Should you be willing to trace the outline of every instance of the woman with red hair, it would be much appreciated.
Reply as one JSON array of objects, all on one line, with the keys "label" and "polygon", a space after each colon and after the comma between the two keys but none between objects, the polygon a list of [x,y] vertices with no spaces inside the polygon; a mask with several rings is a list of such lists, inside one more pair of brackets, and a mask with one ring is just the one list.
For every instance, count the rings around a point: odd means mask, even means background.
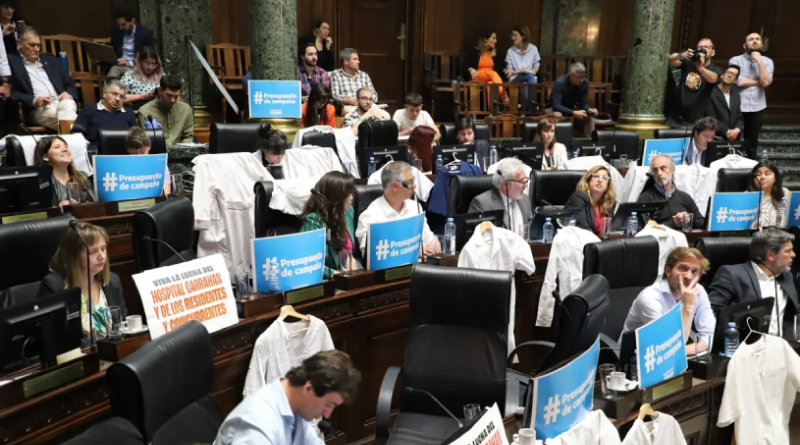
[{"label": "woman with red hair", "polygon": [[411,153],[413,153],[414,157],[422,161],[422,171],[426,172],[431,171],[433,167],[432,162],[432,149],[436,133],[432,128],[424,126],[417,126],[411,133],[407,142],[407,146]]}]

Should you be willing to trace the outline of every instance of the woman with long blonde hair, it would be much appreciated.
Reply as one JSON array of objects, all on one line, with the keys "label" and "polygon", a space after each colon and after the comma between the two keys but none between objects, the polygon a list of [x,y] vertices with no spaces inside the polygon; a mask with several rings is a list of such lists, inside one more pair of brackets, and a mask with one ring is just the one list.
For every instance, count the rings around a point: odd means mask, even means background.
[{"label": "woman with long blonde hair", "polygon": [[577,226],[592,231],[597,235],[601,235],[601,222],[603,218],[612,216],[616,203],[616,195],[610,173],[605,166],[595,166],[588,171],[579,182],[575,192],[570,196],[565,205],[565,209],[572,209],[581,210],[577,217]]}]

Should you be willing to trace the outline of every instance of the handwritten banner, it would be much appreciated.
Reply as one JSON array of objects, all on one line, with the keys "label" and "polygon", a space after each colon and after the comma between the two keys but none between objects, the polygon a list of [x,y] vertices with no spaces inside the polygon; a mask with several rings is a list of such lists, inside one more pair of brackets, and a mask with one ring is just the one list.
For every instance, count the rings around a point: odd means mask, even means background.
[{"label": "handwritten banner", "polygon": [[109,202],[156,197],[161,196],[164,186],[167,162],[167,154],[157,154],[153,155],[126,155],[112,156],[98,155],[93,158],[95,174],[95,194],[100,202]]},{"label": "handwritten banner", "polygon": [[321,283],[323,279],[323,271],[325,259],[325,229],[288,235],[254,239],[253,244],[253,275],[256,280],[256,291],[270,293],[270,260],[277,260],[280,276],[280,291],[286,291]]},{"label": "handwritten banner", "polygon": [[640,387],[644,388],[652,386],[680,374],[687,369],[687,363],[681,313],[683,305],[679,303],[659,318],[636,330],[637,356],[638,374]]},{"label": "handwritten banner", "polygon": [[742,193],[716,193],[712,195],[711,202],[710,213],[707,217],[709,220],[709,231],[730,231],[749,230],[754,227],[758,214],[760,196],[760,192],[746,192]]},{"label": "handwritten banner", "polygon": [[199,321],[212,333],[233,325],[238,322],[237,310],[228,270],[222,255],[217,254],[174,265],[153,269],[132,276],[142,300],[151,339],[156,338],[192,320]]},{"label": "handwritten banner", "polygon": [[649,166],[651,161],[658,155],[667,155],[672,158],[676,165],[682,165],[685,150],[688,145],[688,138],[681,138],[679,139],[651,139],[645,140],[642,162],[642,166]]},{"label": "handwritten banner", "polygon": [[368,259],[367,266],[368,270],[379,270],[401,266],[417,262],[421,245],[422,232],[424,222],[423,215],[419,214],[408,218],[381,223],[372,223],[368,229]]},{"label": "handwritten banner", "polygon": [[473,420],[472,426],[466,426],[461,429],[467,429],[464,432],[458,431],[459,434],[451,440],[446,440],[442,445],[509,445],[506,434],[502,416],[496,403],[491,408],[483,412],[477,420]]}]

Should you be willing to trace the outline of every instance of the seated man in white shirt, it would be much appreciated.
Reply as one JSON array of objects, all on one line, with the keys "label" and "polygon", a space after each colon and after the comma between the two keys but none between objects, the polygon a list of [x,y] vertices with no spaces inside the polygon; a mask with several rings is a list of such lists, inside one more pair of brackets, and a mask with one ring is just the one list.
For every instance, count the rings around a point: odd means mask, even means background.
[{"label": "seated man in white shirt", "polygon": [[320,352],[303,361],[301,365],[290,370],[284,379],[278,379],[263,387],[245,399],[229,414],[219,429],[214,445],[233,445],[237,444],[266,445],[292,444],[297,445],[324,445],[311,427],[309,421],[319,418],[329,418],[337,406],[354,400],[361,378],[360,373],[354,366],[349,356],[341,351],[332,350]]},{"label": "seated man in white shirt", "polygon": [[623,334],[637,329],[659,318],[680,302],[684,304],[681,313],[684,338],[688,340],[693,321],[701,339],[697,343],[685,346],[687,355],[693,355],[699,346],[699,352],[705,351],[707,345],[703,339],[713,337],[716,321],[706,291],[698,282],[700,278],[709,268],[709,263],[697,249],[688,247],[678,247],[669,254],[666,261],[662,279],[642,291],[637,297],[631,307],[624,324]]},{"label": "seated man in white shirt", "polygon": [[[385,194],[372,202],[358,218],[358,224],[356,234],[362,254],[366,259],[367,253],[367,235],[370,224],[379,223],[410,217],[421,213],[421,207],[412,199],[416,186],[412,168],[408,163],[398,161],[389,164],[381,171],[381,182]],[[440,253],[441,248],[437,238],[430,229],[425,218],[423,225],[422,241],[424,256]]]},{"label": "seated man in white shirt", "polygon": [[398,135],[403,136],[410,135],[413,130],[416,126],[427,126],[433,129],[436,134],[435,139],[439,141],[440,135],[439,131],[429,113],[423,110],[423,97],[418,93],[414,92],[406,93],[405,100],[405,105],[403,109],[396,110],[392,118],[398,124]]}]

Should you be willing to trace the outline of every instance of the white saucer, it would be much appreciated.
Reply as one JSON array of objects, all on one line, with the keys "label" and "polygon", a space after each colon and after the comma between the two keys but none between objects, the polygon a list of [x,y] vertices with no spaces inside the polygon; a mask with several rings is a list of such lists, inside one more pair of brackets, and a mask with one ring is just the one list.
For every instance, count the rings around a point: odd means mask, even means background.
[{"label": "white saucer", "polygon": [[121,333],[125,335],[134,335],[142,333],[149,331],[149,327],[145,325],[141,329],[137,330],[133,330],[129,328],[123,326],[120,330]]},{"label": "white saucer", "polygon": [[607,386],[610,389],[614,391],[621,392],[627,392],[636,389],[638,386],[638,382],[626,379],[625,385],[621,388],[613,386],[610,382]]}]

